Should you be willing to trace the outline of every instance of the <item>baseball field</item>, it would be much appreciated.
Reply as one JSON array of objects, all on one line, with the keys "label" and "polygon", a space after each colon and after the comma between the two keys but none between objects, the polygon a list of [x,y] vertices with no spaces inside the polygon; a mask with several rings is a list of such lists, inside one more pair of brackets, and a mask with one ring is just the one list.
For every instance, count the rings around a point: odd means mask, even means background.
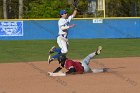
[{"label": "baseball field", "polygon": [[72,75],[67,76],[63,77],[49,77],[47,73],[49,71],[53,71],[58,65],[57,60],[52,62],[51,64],[47,64],[48,51],[53,45],[57,46],[56,40],[30,40],[24,41],[26,40],[17,41],[19,40],[13,41],[0,41],[0,93],[140,93],[140,73],[140,39],[138,38],[136,39],[73,39],[69,40],[70,45],[69,48],[68,57],[75,60],[82,60],[85,56],[93,51],[100,45],[103,47],[102,53],[98,56],[97,56],[91,61],[90,66],[92,68],[105,68],[103,67],[112,68],[116,68],[111,70],[111,72],[94,74],[92,73]]}]

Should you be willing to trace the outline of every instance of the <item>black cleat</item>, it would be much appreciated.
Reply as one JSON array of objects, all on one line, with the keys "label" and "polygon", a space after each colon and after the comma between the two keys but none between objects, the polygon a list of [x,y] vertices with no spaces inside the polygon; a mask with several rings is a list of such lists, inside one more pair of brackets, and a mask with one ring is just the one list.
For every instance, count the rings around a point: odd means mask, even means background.
[{"label": "black cleat", "polygon": [[103,68],[103,72],[110,72],[112,70],[109,68]]}]

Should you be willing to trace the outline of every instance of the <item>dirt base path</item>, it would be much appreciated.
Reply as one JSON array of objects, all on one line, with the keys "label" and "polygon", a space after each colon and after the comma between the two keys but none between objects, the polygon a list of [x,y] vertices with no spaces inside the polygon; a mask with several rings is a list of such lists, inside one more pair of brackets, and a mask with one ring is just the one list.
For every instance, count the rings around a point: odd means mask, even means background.
[{"label": "dirt base path", "polygon": [[121,67],[123,68],[114,69],[109,73],[105,73],[91,74],[93,73],[84,74],[72,75],[64,77],[49,77],[47,74],[48,71],[52,71],[59,65],[55,62],[52,62],[49,66],[47,62],[28,62],[12,63],[8,63],[0,64],[0,93],[140,93],[140,57],[133,57],[129,58],[115,58],[97,59],[93,59],[91,63],[90,62],[90,67],[96,67],[100,68],[101,67],[105,67],[114,68]]}]

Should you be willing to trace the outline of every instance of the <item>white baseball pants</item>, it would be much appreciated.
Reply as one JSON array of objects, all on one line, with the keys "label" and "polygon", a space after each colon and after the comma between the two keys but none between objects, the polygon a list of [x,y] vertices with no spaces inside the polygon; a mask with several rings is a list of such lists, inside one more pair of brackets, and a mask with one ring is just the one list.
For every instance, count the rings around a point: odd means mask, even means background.
[{"label": "white baseball pants", "polygon": [[58,36],[57,39],[58,46],[61,48],[61,53],[62,53],[66,54],[68,51],[68,39],[62,36]]},{"label": "white baseball pants", "polygon": [[84,58],[82,62],[81,61],[83,68],[84,66],[84,72],[88,72],[91,71],[90,67],[88,66],[91,59],[96,55],[94,51],[93,53],[89,54],[88,56]]}]

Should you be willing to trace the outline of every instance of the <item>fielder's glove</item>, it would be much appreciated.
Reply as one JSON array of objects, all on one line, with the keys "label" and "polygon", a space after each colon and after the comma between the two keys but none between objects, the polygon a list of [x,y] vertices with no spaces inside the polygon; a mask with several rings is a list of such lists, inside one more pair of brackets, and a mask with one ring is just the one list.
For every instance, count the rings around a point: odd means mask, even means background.
[{"label": "fielder's glove", "polygon": [[71,5],[73,5],[75,10],[78,10],[78,0],[74,0],[73,4]]}]

